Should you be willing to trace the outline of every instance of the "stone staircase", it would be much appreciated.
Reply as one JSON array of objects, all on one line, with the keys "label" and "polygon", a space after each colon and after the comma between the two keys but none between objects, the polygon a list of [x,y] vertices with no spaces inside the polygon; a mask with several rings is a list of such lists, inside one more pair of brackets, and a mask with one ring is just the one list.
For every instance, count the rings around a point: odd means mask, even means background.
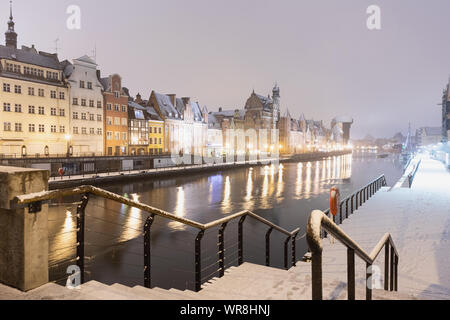
[{"label": "stone staircase", "polygon": [[[201,291],[197,293],[192,291],[172,289],[167,290],[159,288],[148,289],[141,286],[129,287],[119,284],[107,285],[94,281],[83,284],[79,290],[70,290],[54,284],[47,285],[23,295],[20,299],[82,299],[143,300],[311,300],[311,266],[309,262],[300,262],[289,270],[284,270],[246,263],[238,267],[230,267],[222,278],[214,278],[204,284]],[[399,251],[400,258],[399,273],[399,286],[400,292],[387,292],[383,290],[384,266],[384,249],[377,260],[381,280],[379,290],[373,290],[373,300],[406,300],[415,299],[422,292],[408,286],[408,268],[407,264],[402,258],[403,249],[402,224],[404,217],[401,212],[412,208],[404,208],[406,202],[398,200],[410,196],[411,189],[400,189],[388,192],[389,188],[383,188],[344,222],[341,226],[365,251],[370,252],[376,244],[386,232],[390,232]],[[323,264],[323,282],[324,298],[335,300],[347,299],[347,278],[346,248],[337,241],[333,242],[329,239],[324,239]],[[365,300],[365,264],[356,256],[356,300]],[[386,201],[390,201],[390,210],[386,210]]]}]

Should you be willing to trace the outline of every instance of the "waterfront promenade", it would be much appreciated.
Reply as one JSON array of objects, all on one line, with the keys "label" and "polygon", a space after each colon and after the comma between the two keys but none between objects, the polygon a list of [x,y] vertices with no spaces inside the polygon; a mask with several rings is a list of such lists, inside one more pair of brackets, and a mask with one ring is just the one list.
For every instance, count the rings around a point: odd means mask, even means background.
[{"label": "waterfront promenade", "polygon": [[[421,163],[411,188],[383,188],[339,226],[366,251],[370,251],[383,235],[387,232],[391,233],[399,254],[399,293],[393,293],[375,289],[373,299],[450,299],[450,256],[450,198],[448,194],[450,187],[450,173],[441,162],[423,156]],[[109,286],[94,282],[85,283],[80,290],[70,290],[51,284],[27,293],[0,286],[0,299],[178,299],[222,299],[226,300],[267,299],[311,299],[311,265],[307,262],[298,262],[296,267],[286,270],[275,269],[246,263],[239,267],[234,267],[227,270],[223,278],[214,279],[203,285],[203,290],[198,293],[176,290],[148,289],[138,286],[133,288],[117,285]],[[323,270],[324,299],[346,299],[347,289],[346,256],[346,248],[338,242],[330,243],[330,239],[324,239]],[[365,299],[365,263],[356,257],[356,299]],[[382,252],[373,266],[378,267],[381,281],[377,284],[383,289],[384,255]]]}]

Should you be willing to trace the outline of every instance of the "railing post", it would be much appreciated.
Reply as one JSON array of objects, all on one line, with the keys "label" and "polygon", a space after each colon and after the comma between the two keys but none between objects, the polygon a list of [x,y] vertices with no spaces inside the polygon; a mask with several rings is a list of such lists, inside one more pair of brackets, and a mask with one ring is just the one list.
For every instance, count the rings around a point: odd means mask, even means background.
[{"label": "railing post", "polygon": [[219,230],[218,244],[219,250],[219,277],[223,277],[224,275],[225,270],[225,266],[224,262],[225,258],[224,236],[224,232],[227,225],[227,223],[223,223],[225,224],[222,224]]},{"label": "railing post", "polygon": [[372,300],[372,264],[368,263],[366,263],[366,300]]},{"label": "railing post", "polygon": [[340,223],[341,225],[343,221],[342,210],[343,203],[342,201],[339,205],[339,211]]},{"label": "railing post", "polygon": [[349,215],[349,202],[350,198],[347,198],[346,201],[346,219],[348,219]]},{"label": "railing post", "polygon": [[245,215],[241,217],[241,218],[238,225],[238,265],[242,265],[243,261],[243,253],[244,255],[243,246],[243,224],[246,218],[246,215]]},{"label": "railing post", "polygon": [[266,239],[266,266],[270,266],[270,237],[273,230],[273,228],[270,228],[267,232],[265,237]]},{"label": "railing post", "polygon": [[395,274],[394,289],[396,291],[398,291],[398,264],[399,258],[396,254],[395,256],[395,265],[394,270]]},{"label": "railing post", "polygon": [[312,287],[312,299],[315,300],[323,300],[323,296],[322,275],[322,252],[316,252],[312,251],[311,260],[311,265]]},{"label": "railing post", "polygon": [[394,266],[395,252],[393,247],[391,245],[390,254],[390,291],[393,291],[394,289]]},{"label": "railing post", "polygon": [[288,248],[289,242],[291,238],[291,236],[288,236],[286,240],[285,239],[284,248],[284,267],[287,271],[288,269]]},{"label": "railing post", "polygon": [[389,291],[389,256],[390,252],[389,250],[390,246],[388,241],[385,245],[385,256],[384,279],[384,290]]},{"label": "railing post", "polygon": [[195,291],[198,292],[201,290],[201,241],[204,235],[204,230],[201,230],[198,234],[195,240]]},{"label": "railing post", "polygon": [[354,199],[355,195],[352,195],[351,198],[351,214],[353,214],[354,210]]},{"label": "railing post", "polygon": [[85,265],[84,263],[85,253],[85,212],[89,199],[89,194],[84,194],[81,198],[81,203],[77,207],[77,235],[76,233],[77,241],[77,265],[80,270],[80,283],[82,284],[84,283]]},{"label": "railing post", "polygon": [[151,288],[151,232],[151,227],[154,221],[155,214],[151,214],[147,219],[145,224],[144,227],[144,286],[147,288]]},{"label": "railing post", "polygon": [[295,267],[296,265],[296,238],[298,234],[296,233],[295,233],[292,238],[291,251],[292,249],[292,266]]},{"label": "railing post", "polygon": [[347,273],[348,293],[348,300],[355,300],[355,252],[352,248],[347,248]]}]

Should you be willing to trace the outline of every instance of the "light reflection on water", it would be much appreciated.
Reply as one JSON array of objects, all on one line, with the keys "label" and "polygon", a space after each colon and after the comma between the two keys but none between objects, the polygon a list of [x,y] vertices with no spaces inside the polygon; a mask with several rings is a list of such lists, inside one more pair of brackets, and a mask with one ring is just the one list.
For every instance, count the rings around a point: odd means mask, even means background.
[{"label": "light reflection on water", "polygon": [[[326,209],[329,202],[328,197],[329,189],[336,184],[341,190],[341,194],[345,196],[382,174],[386,174],[389,183],[393,184],[401,175],[401,166],[395,157],[384,159],[354,159],[349,155],[302,163],[287,163],[277,166],[273,165],[264,167],[242,168],[215,173],[199,174],[153,181],[140,181],[132,184],[110,185],[104,188],[113,192],[124,195],[152,206],[201,223],[206,223],[243,210],[253,211],[265,218],[289,230],[300,226],[303,232],[308,214],[314,209]],[[87,219],[87,227],[111,236],[106,238],[109,242],[93,232],[87,235],[90,243],[102,242],[106,247],[141,237],[143,226],[148,214],[138,209],[103,199],[91,199],[87,210],[88,214],[104,220]],[[152,248],[165,245],[170,248],[178,245],[171,242],[177,234],[187,234],[188,230],[185,225],[157,217],[157,222],[152,229]],[[74,232],[60,236],[56,235],[52,241],[50,249],[52,253],[51,262],[72,258],[74,250],[53,251],[58,248],[64,248],[73,245],[76,238]],[[75,228],[75,209],[62,207],[66,215],[60,223],[49,224],[50,232],[54,234],[67,232]],[[51,215],[58,216],[62,206],[51,206],[50,211]],[[126,261],[121,250],[117,249],[114,258],[120,257]],[[298,244],[298,251],[306,250],[306,244]],[[142,251],[139,246],[131,251],[138,253]],[[138,261],[142,262],[142,256],[135,255]],[[126,270],[122,260],[117,263]],[[105,266],[110,262],[105,257]],[[183,241],[191,243],[192,238]],[[111,221],[110,225],[101,221]]]}]

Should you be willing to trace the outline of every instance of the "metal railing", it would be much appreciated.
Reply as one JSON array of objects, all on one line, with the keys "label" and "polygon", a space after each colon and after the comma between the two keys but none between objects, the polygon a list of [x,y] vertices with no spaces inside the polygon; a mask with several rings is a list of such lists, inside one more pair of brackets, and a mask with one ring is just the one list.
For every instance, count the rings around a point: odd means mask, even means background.
[{"label": "metal railing", "polygon": [[84,283],[85,265],[84,261],[85,255],[85,212],[89,199],[89,195],[94,195],[133,207],[151,214],[145,222],[143,229],[144,241],[144,250],[143,254],[144,262],[144,286],[151,289],[151,228],[154,221],[157,216],[181,223],[188,226],[198,229],[198,233],[195,239],[195,290],[200,292],[202,283],[201,248],[202,239],[206,231],[219,226],[218,239],[218,267],[219,277],[224,276],[225,268],[225,238],[224,233],[228,223],[239,218],[238,229],[238,265],[242,264],[244,260],[244,248],[243,225],[246,218],[250,217],[267,226],[269,229],[266,234],[266,245],[265,249],[266,257],[266,265],[270,267],[270,241],[271,233],[275,230],[286,236],[284,244],[284,265],[285,269],[289,269],[289,242],[292,247],[290,256],[292,265],[296,266],[296,242],[300,227],[290,232],[279,226],[274,224],[250,211],[242,211],[229,216],[206,224],[202,224],[147,205],[92,186],[84,186],[76,188],[57,190],[19,196],[14,200],[13,206],[28,206],[29,213],[35,213],[40,211],[43,203],[69,196],[78,195],[82,195],[81,200],[77,208],[77,254],[76,261],[81,273],[81,282]]},{"label": "metal railing", "polygon": [[389,284],[391,291],[398,291],[398,268],[399,256],[391,236],[388,232],[385,234],[374,248],[370,254],[367,253],[339,227],[321,211],[313,211],[311,214],[307,224],[307,240],[311,253],[312,287],[312,296],[313,300],[323,300],[322,269],[322,255],[323,247],[322,243],[321,230],[324,229],[347,247],[347,266],[348,300],[355,300],[355,254],[366,262],[366,300],[372,300],[372,286],[368,283],[371,279],[372,270],[372,265],[384,247],[385,249],[385,274],[384,289],[389,291]]},{"label": "metal railing", "polygon": [[409,188],[411,188],[416,174],[420,166],[421,162],[421,160],[419,160],[416,164],[414,168],[408,176],[408,180]]},{"label": "metal railing", "polygon": [[[40,211],[43,203],[62,198],[81,194],[81,202],[77,205],[76,230],[77,243],[76,248],[76,260],[81,272],[81,279],[83,284],[85,271],[85,231],[86,227],[85,212],[91,195],[107,199],[141,210],[150,214],[146,220],[143,228],[144,244],[143,258],[144,262],[144,287],[152,288],[151,267],[151,228],[157,216],[192,227],[198,230],[195,239],[195,290],[200,292],[202,284],[201,243],[206,231],[218,226],[218,261],[217,261],[219,277],[223,277],[225,270],[225,229],[231,221],[239,219],[238,226],[238,266],[244,262],[244,247],[243,224],[248,216],[269,228],[265,234],[265,266],[271,266],[271,253],[270,248],[271,236],[274,230],[286,236],[284,243],[284,268],[288,270],[290,261],[292,266],[296,266],[296,241],[302,239],[306,235],[297,238],[301,228],[289,231],[267,220],[248,210],[242,211],[212,222],[204,224],[193,221],[116,194],[93,186],[83,186],[75,188],[62,189],[19,196],[13,200],[12,207],[27,206],[30,213],[35,213]],[[339,219],[340,223],[346,218],[356,210],[382,187],[386,185],[384,174],[340,202]],[[291,244],[291,251],[289,254],[289,244]],[[326,233],[320,235],[326,237]],[[333,217],[334,222],[337,217]]]},{"label": "metal railing", "polygon": [[[377,192],[379,190],[383,187],[387,186],[386,177],[382,175],[361,188],[360,190],[352,194],[340,201],[339,206],[339,216],[333,216],[332,218],[335,223],[342,224],[343,220],[348,218],[350,214],[352,214]],[[324,213],[330,218],[330,209],[327,209]]]}]

